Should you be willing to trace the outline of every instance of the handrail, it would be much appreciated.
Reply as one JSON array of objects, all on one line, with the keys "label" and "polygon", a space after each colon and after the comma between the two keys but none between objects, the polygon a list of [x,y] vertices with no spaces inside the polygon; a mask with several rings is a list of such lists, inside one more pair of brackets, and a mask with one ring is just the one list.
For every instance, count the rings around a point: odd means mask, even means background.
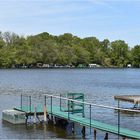
[{"label": "handrail", "polygon": [[[95,104],[87,102],[84,101],[84,102],[71,99],[64,97],[60,96],[62,97],[58,96],[49,94],[39,94],[39,96],[44,96],[42,95],[55,98],[59,99],[68,100],[66,101],[71,101],[79,103],[83,103],[84,104],[98,107],[110,109],[118,110],[122,111],[126,111],[140,113],[140,110],[131,109],[127,109],[123,108],[110,106],[102,105]],[[38,95],[37,94],[22,94],[25,95],[29,96],[30,95],[30,96],[34,95]],[[10,95],[12,94],[6,93],[2,94],[5,95]],[[14,93],[13,95],[20,95],[15,93]]]},{"label": "handrail", "polygon": [[116,107],[111,106],[101,105],[91,103],[79,101],[71,99],[64,97],[60,96],[62,97],[59,96],[47,94],[42,94],[45,96],[51,97],[59,99],[68,100],[66,101],[71,101],[79,103],[83,103],[84,104],[98,107],[112,109],[116,110],[125,111],[136,112],[140,113],[140,110],[131,109],[127,109]]}]

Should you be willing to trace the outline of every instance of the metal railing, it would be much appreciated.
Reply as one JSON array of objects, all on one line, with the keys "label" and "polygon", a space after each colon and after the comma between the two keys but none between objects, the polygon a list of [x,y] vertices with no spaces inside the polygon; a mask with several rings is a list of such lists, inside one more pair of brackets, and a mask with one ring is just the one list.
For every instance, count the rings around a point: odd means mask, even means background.
[{"label": "metal railing", "polygon": [[140,113],[140,110],[131,109],[127,109],[123,108],[110,106],[102,105],[95,104],[86,102],[79,101],[71,99],[66,98],[61,96],[62,97],[58,96],[46,94],[44,94],[42,95],[50,97],[55,98],[63,100],[62,99],[64,100],[71,101],[78,103],[82,103],[86,105],[89,105],[103,108],[111,109],[123,111],[127,111]]},{"label": "metal railing", "polygon": [[[60,100],[60,111],[61,109],[61,101],[62,103],[61,99],[62,100],[68,101],[68,105],[70,101],[71,102],[72,102],[84,104],[89,106],[89,114],[90,128],[90,134],[91,132],[91,120],[92,122],[91,114],[92,106],[97,107],[103,108],[107,109],[116,110],[118,111],[118,115],[116,116],[118,116],[117,120],[118,134],[119,137],[120,133],[120,126],[121,122],[120,124],[121,118],[120,120],[121,115],[120,112],[123,111],[127,111],[136,113],[140,113],[140,110],[130,109],[120,108],[120,105],[118,101],[118,107],[108,106],[104,105],[100,105],[87,102],[77,101],[78,100],[69,99],[65,97],[60,96],[62,95],[59,96],[47,94],[45,94],[43,95],[51,98],[51,103],[52,101],[52,99],[55,98]],[[69,104],[68,106],[68,121],[70,118],[70,113]],[[52,104],[50,105],[52,106]],[[52,107],[50,108],[52,109]]]},{"label": "metal railing", "polygon": [[[92,116],[91,118],[92,111],[92,107],[97,107],[107,109],[115,110],[119,111],[116,113],[118,113],[117,115],[118,119],[117,117],[118,133],[119,136],[120,132],[120,126],[121,116],[120,112],[122,111],[126,111],[134,113],[140,113],[140,110],[133,109],[129,109],[121,108],[119,104],[119,101],[118,103],[118,107],[103,105],[96,104],[87,102],[84,101],[84,102],[71,99],[64,97],[63,98],[60,94],[60,96],[48,94],[43,94],[38,96],[42,96],[44,99],[44,105],[46,105],[46,98],[50,98],[50,102],[51,112],[52,115],[53,109],[53,102],[54,104],[53,99],[56,98],[54,99],[59,99],[59,103],[60,102],[58,106],[60,107],[60,111],[61,111],[62,101],[63,100],[67,101],[69,105],[69,102],[73,102],[87,105],[88,107],[89,105],[89,116],[90,132],[91,134],[91,128]],[[21,96],[21,108],[22,106],[23,101],[22,103],[22,101],[23,95],[25,95],[29,97],[29,101],[30,101],[29,105],[31,106],[32,102],[31,101],[32,98],[30,97],[35,95],[33,95],[24,94],[22,95]],[[70,119],[70,109],[68,104],[67,108],[68,106],[68,119]],[[29,106],[30,110],[32,109]]]}]

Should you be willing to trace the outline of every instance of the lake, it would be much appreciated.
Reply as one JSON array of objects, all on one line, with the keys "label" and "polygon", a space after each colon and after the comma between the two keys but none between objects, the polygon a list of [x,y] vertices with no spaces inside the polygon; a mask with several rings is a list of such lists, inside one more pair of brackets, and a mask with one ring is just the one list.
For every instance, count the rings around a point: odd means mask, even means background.
[{"label": "lake", "polygon": [[[11,94],[15,93],[20,95],[21,93],[23,94],[27,93],[34,94],[42,94],[47,93],[57,95],[61,94],[65,94],[69,92],[79,92],[85,94],[85,100],[92,103],[101,104],[111,106],[117,106],[117,102],[113,100],[115,95],[140,95],[140,69],[6,69],[4,70],[0,70],[0,112],[5,109],[10,109],[15,106],[20,104],[19,98]],[[32,138],[32,139],[36,138],[40,139],[43,138],[47,139],[54,138],[69,138],[78,139],[82,138],[80,131],[81,126],[77,126],[76,133],[72,134],[65,130],[65,129],[50,125],[43,125],[39,124],[35,125],[31,124],[25,125],[12,125],[1,120],[1,112],[0,115],[0,139],[7,138],[11,138],[18,139],[22,138],[27,139]],[[117,124],[117,115],[114,111],[110,110],[102,109],[95,108],[93,115],[95,119],[105,122],[113,124]],[[135,130],[140,131],[140,115],[128,114],[121,114],[121,126]],[[97,138],[103,138],[105,132],[99,131]],[[88,139],[92,139],[92,135],[88,135],[89,131],[88,129],[86,137]],[[110,137],[115,138],[116,136],[111,134]]]}]

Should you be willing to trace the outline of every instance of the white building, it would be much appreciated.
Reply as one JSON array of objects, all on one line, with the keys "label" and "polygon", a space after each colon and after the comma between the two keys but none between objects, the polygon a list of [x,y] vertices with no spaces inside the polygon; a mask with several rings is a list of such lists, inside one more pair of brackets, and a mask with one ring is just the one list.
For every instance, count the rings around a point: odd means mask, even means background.
[{"label": "white building", "polygon": [[131,64],[127,64],[127,67],[130,68],[133,66]]},{"label": "white building", "polygon": [[89,64],[89,67],[92,68],[101,67],[97,64]]}]

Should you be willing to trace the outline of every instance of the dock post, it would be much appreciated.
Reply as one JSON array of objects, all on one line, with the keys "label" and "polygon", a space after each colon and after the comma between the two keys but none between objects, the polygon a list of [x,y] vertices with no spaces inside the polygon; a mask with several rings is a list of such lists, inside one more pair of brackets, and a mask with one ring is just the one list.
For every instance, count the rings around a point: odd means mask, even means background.
[{"label": "dock post", "polygon": [[52,109],[52,95],[51,98],[51,120],[53,121]]},{"label": "dock post", "polygon": [[97,132],[95,128],[94,130],[94,140],[96,140],[96,136]]},{"label": "dock post", "polygon": [[91,103],[90,105],[90,135],[91,133]]},{"label": "dock post", "polygon": [[[82,117],[85,117],[85,111],[84,113],[85,105],[84,103],[83,106],[82,109],[83,107]],[[83,100],[82,101],[84,102],[84,93],[83,96]]]},{"label": "dock post", "polygon": [[61,102],[61,97],[62,95],[60,93],[60,111],[62,111],[61,106],[62,102],[61,104],[62,100]]},{"label": "dock post", "polygon": [[46,107],[46,96],[44,96],[44,122],[48,121],[47,120]]},{"label": "dock post", "polygon": [[22,108],[22,93],[21,96],[21,101],[20,106],[21,104],[21,110]]},{"label": "dock post", "polygon": [[34,105],[34,123],[36,123],[36,117],[37,119],[36,112],[36,105]]},{"label": "dock post", "polygon": [[70,118],[70,102],[69,104],[70,101],[68,99],[68,121]]},{"label": "dock post", "polygon": [[104,140],[108,140],[108,133],[106,133],[105,136]]},{"label": "dock post", "polygon": [[30,104],[29,108],[31,114],[31,96],[29,96],[29,106]]},{"label": "dock post", "polygon": [[[31,114],[31,112],[31,96],[29,96],[29,110]],[[31,120],[31,115],[30,115],[29,119],[30,117],[30,122]]]},{"label": "dock post", "polygon": [[72,126],[72,132],[74,135],[74,128],[75,126],[73,121]]},{"label": "dock post", "polygon": [[26,113],[26,122],[25,122],[27,125],[28,121],[28,115]]},{"label": "dock post", "polygon": [[82,131],[81,131],[84,136],[85,136],[85,130],[86,132],[85,127],[86,126],[83,126]]},{"label": "dock post", "polygon": [[[120,109],[118,109],[118,139],[119,139],[120,131]],[[118,108],[120,107],[120,103],[118,99]]]},{"label": "dock post", "polygon": [[56,125],[56,119],[54,115],[53,118],[53,124]]}]

